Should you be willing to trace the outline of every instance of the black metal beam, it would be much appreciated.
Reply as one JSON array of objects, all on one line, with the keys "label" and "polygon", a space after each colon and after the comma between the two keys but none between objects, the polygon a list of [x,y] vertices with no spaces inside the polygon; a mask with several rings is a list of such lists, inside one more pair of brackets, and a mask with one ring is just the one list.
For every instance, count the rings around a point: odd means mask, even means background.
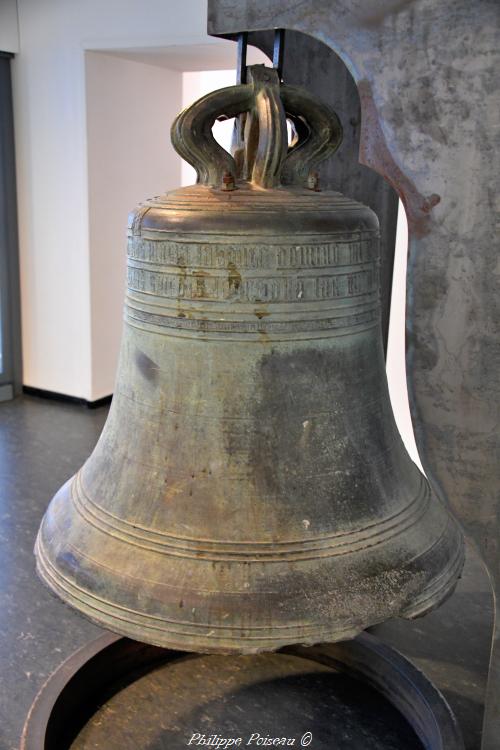
[{"label": "black metal beam", "polygon": [[284,53],[285,51],[285,29],[276,29],[274,37],[273,56],[273,66],[278,72],[280,81],[283,80]]},{"label": "black metal beam", "polygon": [[242,32],[238,34],[237,41],[237,76],[236,80],[237,84],[245,84],[247,81],[247,68],[246,64],[247,54],[248,32]]},{"label": "black metal beam", "polygon": [[0,53],[0,338],[1,356],[0,379],[0,401],[21,393],[22,383],[21,334],[18,243],[15,158],[14,151],[14,132],[10,62],[11,53]]}]

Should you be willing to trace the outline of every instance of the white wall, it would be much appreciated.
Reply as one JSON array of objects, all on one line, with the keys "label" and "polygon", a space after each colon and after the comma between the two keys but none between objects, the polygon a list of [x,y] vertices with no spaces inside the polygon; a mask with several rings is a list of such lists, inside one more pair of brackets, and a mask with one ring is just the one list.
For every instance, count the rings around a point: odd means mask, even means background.
[{"label": "white wall", "polygon": [[92,387],[98,383],[92,358],[100,349],[93,350],[91,338],[91,274],[93,270],[89,250],[89,224],[86,117],[85,50],[160,47],[171,45],[208,44],[217,42],[206,35],[206,4],[204,0],[109,0],[18,0],[20,51],[13,63],[13,77],[18,187],[24,377],[25,384],[92,400],[98,397]]},{"label": "white wall", "polygon": [[19,34],[18,29],[17,6],[16,0],[0,0],[0,51],[15,53],[19,51]]},{"label": "white wall", "polygon": [[112,393],[121,334],[126,262],[126,229],[128,212],[145,199],[179,186],[181,175],[181,161],[170,144],[170,124],[179,111],[182,95],[182,72],[95,52],[86,52],[86,67],[89,220],[91,317],[92,397],[97,399]]},{"label": "white wall", "polygon": [[397,426],[410,456],[420,469],[423,472],[415,440],[409,405],[406,376],[405,347],[406,278],[408,243],[408,227],[405,210],[400,200],[399,204],[392,290],[391,309],[386,364],[386,368],[391,402]]}]

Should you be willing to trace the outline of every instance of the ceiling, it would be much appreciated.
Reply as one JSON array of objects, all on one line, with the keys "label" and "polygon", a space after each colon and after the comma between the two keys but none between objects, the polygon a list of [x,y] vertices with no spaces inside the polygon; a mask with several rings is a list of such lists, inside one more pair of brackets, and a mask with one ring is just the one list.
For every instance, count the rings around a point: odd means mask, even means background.
[{"label": "ceiling", "polygon": [[[208,44],[125,49],[103,50],[98,51],[109,55],[159,67],[180,71],[223,70],[236,68],[237,51],[235,42],[224,40],[218,40]],[[247,64],[271,63],[265,54],[256,48],[249,45],[247,55]]]}]

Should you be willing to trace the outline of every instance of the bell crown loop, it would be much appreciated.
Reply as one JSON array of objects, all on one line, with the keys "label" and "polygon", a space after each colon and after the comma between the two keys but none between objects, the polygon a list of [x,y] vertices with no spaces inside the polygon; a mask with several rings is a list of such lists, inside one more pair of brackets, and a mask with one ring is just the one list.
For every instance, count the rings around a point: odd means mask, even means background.
[{"label": "bell crown loop", "polygon": [[[276,70],[262,65],[249,66],[249,83],[226,87],[212,92],[198,100],[179,114],[171,127],[171,141],[178,154],[196,170],[198,184],[214,188],[220,188],[225,174],[239,175],[256,187],[271,189],[283,185],[304,187],[311,171],[316,165],[335,152],[341,144],[343,131],[338,117],[334,111],[301,88],[281,84]],[[212,133],[213,124],[222,115],[228,118],[245,115],[243,148],[238,161],[217,143]],[[287,118],[293,123],[297,136],[288,146]]]}]

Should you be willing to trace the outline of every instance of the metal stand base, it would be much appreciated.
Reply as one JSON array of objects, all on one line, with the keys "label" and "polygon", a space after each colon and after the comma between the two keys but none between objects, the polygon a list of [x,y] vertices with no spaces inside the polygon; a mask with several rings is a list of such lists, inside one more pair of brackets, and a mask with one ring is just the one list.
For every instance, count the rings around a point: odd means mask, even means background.
[{"label": "metal stand base", "polygon": [[263,747],[263,738],[295,740],[287,746],[363,750],[463,750],[464,745],[454,718],[444,698],[419,670],[397,652],[366,632],[352,641],[311,647],[289,647],[277,653],[254,656],[219,656],[191,654],[152,647],[110,634],[103,635],[73,654],[46,682],[34,702],[24,728],[21,750],[84,750],[88,748],[111,750],[155,750],[206,746],[212,736],[212,748],[225,739],[242,739],[232,747]]}]

